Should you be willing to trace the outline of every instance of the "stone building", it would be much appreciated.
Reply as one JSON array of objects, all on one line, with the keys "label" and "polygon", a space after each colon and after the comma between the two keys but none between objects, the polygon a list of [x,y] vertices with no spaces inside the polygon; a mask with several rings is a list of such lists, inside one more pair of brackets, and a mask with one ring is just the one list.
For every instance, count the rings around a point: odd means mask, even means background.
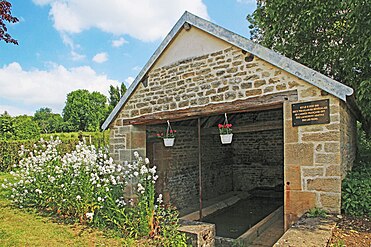
[{"label": "stone building", "polygon": [[[165,198],[181,209],[199,203],[202,190],[202,201],[233,191],[247,191],[259,187],[280,188],[284,197],[285,222],[287,227],[310,208],[317,207],[338,213],[341,205],[341,182],[355,159],[356,139],[355,112],[353,108],[352,89],[309,68],[219,26],[189,13],[185,12],[140,72],[123,97],[104,123],[102,129],[111,129],[110,144],[111,155],[117,163],[132,159],[132,154],[135,150],[148,157],[158,166],[159,176],[158,190],[165,194]],[[224,122],[224,113],[228,114],[229,120],[233,125],[233,142],[229,146],[220,143],[217,125]],[[157,132],[165,130],[168,119],[177,133],[174,147],[165,147],[160,139],[153,137]]]}]

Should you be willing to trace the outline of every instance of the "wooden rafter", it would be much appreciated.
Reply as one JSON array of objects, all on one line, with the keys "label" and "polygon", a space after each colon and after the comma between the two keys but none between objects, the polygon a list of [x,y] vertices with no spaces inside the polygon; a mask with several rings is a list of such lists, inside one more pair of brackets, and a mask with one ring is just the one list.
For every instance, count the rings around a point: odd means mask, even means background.
[{"label": "wooden rafter", "polygon": [[136,118],[123,120],[123,125],[154,124],[162,123],[167,120],[173,121],[177,121],[195,118],[215,115],[227,113],[236,113],[267,110],[281,108],[283,103],[285,100],[296,101],[298,99],[296,90],[288,91],[282,92],[266,95],[250,98],[243,100],[238,100],[231,102],[226,102],[214,104],[210,104],[205,106],[195,107],[183,109],[172,111],[166,111],[150,114],[144,115]]}]

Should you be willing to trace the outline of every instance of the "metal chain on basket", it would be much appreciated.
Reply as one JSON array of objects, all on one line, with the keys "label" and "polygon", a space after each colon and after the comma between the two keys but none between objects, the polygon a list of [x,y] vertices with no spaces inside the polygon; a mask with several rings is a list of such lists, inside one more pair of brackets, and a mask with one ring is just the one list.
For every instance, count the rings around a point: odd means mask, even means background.
[{"label": "metal chain on basket", "polygon": [[173,131],[169,120],[167,120],[167,124],[168,124],[166,132],[166,137],[169,137],[169,133],[173,134]]},{"label": "metal chain on basket", "polygon": [[227,113],[223,114],[225,115],[224,125],[225,127],[228,123],[228,120]]}]

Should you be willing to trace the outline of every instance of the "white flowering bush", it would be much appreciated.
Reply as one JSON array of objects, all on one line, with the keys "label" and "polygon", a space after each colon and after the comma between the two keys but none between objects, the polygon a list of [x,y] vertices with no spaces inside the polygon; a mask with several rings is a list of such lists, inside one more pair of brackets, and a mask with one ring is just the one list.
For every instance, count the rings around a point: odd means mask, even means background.
[{"label": "white flowering bush", "polygon": [[[115,164],[104,149],[97,149],[93,146],[88,146],[83,143],[79,143],[74,151],[61,156],[58,147],[62,141],[51,138],[50,142],[41,139],[32,151],[21,148],[20,154],[22,158],[11,173],[15,179],[14,183],[7,182],[1,186],[11,190],[10,197],[14,205],[21,207],[32,207],[54,213],[64,218],[75,219],[83,223],[87,223],[94,226],[114,229],[124,236],[139,237],[149,237],[158,241],[164,246],[171,246],[175,244],[179,246],[185,246],[185,237],[177,232],[177,216],[176,211],[162,205],[162,194],[155,198],[156,167],[150,167],[149,160],[139,157],[138,152],[134,153],[136,160],[131,163]],[[129,194],[126,199],[125,194]]]}]

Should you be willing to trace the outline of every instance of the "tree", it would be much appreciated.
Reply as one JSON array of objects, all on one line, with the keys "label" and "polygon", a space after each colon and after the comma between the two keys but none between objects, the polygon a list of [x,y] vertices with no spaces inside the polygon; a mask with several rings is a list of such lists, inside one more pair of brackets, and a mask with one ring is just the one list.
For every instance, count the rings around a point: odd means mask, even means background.
[{"label": "tree", "polygon": [[113,109],[118,103],[123,95],[126,93],[127,89],[124,83],[121,83],[120,88],[117,86],[110,85],[109,94],[109,111],[110,113]]},{"label": "tree", "polygon": [[14,117],[14,140],[21,140],[36,139],[40,138],[40,130],[36,122],[34,122],[31,116],[23,115],[24,116],[20,116]]},{"label": "tree", "polygon": [[5,24],[5,22],[14,23],[19,22],[19,19],[15,17],[12,16],[11,11],[11,3],[5,0],[0,0],[0,41],[3,40],[7,43],[12,43],[18,45],[18,44],[17,40],[13,39],[10,34],[7,33],[7,28]]},{"label": "tree", "polygon": [[14,119],[5,111],[4,113],[0,115],[0,139],[3,140],[8,140],[12,138],[13,137],[14,129]]},{"label": "tree", "polygon": [[6,112],[0,115],[0,140],[19,140],[36,139],[40,137],[40,131],[36,123],[32,119],[32,117],[24,115],[22,116],[12,117]]},{"label": "tree", "polygon": [[303,1],[281,0],[258,0],[258,5],[253,14],[248,16],[251,26],[252,39],[257,42],[330,77],[354,88],[357,103],[362,113],[362,125],[367,134],[371,136],[371,48],[371,7],[370,0],[325,0],[307,0]]},{"label": "tree", "polygon": [[70,127],[69,131],[97,131],[100,127],[104,120],[107,112],[107,104],[106,106],[107,99],[104,95],[98,92],[93,92],[91,93],[87,90],[76,90],[68,94],[66,104],[63,110],[63,118],[66,123]]},{"label": "tree", "polygon": [[36,111],[33,117],[33,119],[38,125],[41,130],[42,133],[49,133],[62,132],[63,130],[63,119],[60,114],[52,113],[52,109],[46,107],[45,108],[41,108]]}]

